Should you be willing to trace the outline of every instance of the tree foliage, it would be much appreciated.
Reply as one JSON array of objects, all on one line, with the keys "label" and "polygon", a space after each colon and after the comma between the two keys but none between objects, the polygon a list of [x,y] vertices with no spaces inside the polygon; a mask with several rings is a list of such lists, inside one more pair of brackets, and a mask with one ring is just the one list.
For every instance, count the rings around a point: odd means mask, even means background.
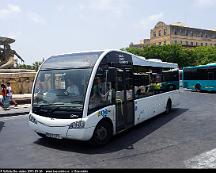
[{"label": "tree foliage", "polygon": [[42,61],[37,61],[35,62],[31,65],[23,64],[18,64],[17,68],[20,69],[24,69],[33,70],[37,71],[42,63],[44,62]]},{"label": "tree foliage", "polygon": [[209,46],[201,47],[189,48],[183,47],[180,45],[165,45],[161,46],[148,46],[140,48],[131,47],[123,49],[121,49],[134,54],[145,57],[147,59],[161,59],[162,61],[176,63],[178,64],[180,68],[188,66],[202,65],[216,62],[216,47]]}]

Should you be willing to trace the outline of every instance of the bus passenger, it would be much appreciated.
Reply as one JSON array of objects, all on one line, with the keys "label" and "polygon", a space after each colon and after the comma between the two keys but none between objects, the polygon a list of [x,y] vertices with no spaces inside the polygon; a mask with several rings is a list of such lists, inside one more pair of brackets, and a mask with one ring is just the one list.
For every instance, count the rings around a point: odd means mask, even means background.
[{"label": "bus passenger", "polygon": [[75,84],[74,83],[71,79],[68,79],[67,82],[68,88],[67,86],[66,92],[68,95],[73,96],[80,96],[80,94],[78,86]]},{"label": "bus passenger", "polygon": [[94,84],[92,90],[91,100],[96,100],[105,102],[107,101],[107,97],[109,92],[108,92],[104,94],[103,91],[104,89],[105,91],[103,84],[102,86],[101,80],[100,78],[96,78],[94,82]]},{"label": "bus passenger", "polygon": [[139,86],[137,92],[136,92],[138,96],[146,94],[145,93],[145,87],[143,86]]}]

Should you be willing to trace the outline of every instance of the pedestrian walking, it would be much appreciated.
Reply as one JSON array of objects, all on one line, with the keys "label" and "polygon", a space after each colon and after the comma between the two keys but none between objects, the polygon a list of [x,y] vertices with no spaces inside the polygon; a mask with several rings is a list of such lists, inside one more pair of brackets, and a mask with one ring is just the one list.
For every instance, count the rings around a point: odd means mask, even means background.
[{"label": "pedestrian walking", "polygon": [[1,87],[1,92],[2,98],[0,100],[0,106],[4,107],[3,106],[3,102],[4,98],[5,93],[4,95],[5,91],[5,87],[4,80],[2,80]]},{"label": "pedestrian walking", "polygon": [[4,81],[3,79],[1,84],[2,96],[2,101],[5,100],[6,96],[6,86]]},{"label": "pedestrian walking", "polygon": [[10,82],[7,82],[7,97],[11,103],[12,102],[15,106],[16,108],[18,104],[16,102],[12,97],[12,89],[10,85]]},{"label": "pedestrian walking", "polygon": [[2,103],[1,103],[3,108],[6,109],[8,109],[9,105],[10,105],[8,100],[7,97],[7,88],[4,80],[3,79],[1,84],[2,98]]}]

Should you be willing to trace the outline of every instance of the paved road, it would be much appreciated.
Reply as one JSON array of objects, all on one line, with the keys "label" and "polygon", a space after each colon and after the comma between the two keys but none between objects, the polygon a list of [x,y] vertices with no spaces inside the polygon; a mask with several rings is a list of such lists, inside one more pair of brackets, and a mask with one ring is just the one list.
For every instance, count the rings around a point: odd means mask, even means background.
[{"label": "paved road", "polygon": [[170,115],[160,115],[122,134],[116,136],[107,146],[100,148],[93,148],[82,142],[63,140],[65,141],[48,141],[40,138],[28,127],[27,120],[27,115],[12,117],[6,117],[0,118],[0,168],[216,168],[216,94],[206,93],[194,93],[187,91],[181,93],[181,104],[178,109],[174,109]]},{"label": "paved road", "polygon": [[3,117],[8,116],[12,116],[19,115],[28,114],[30,109],[30,104],[22,104],[24,105],[19,105],[16,107],[12,105],[6,110],[4,110],[1,106],[0,109],[0,118]]}]

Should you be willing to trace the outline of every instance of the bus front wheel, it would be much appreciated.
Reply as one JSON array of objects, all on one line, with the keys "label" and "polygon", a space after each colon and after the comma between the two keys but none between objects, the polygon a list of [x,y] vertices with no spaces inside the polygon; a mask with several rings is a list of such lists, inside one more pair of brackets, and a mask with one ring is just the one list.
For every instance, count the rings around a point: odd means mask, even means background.
[{"label": "bus front wheel", "polygon": [[196,92],[200,92],[201,90],[201,85],[200,84],[196,84],[195,87]]},{"label": "bus front wheel", "polygon": [[105,121],[101,121],[96,127],[92,138],[90,141],[91,144],[95,146],[99,146],[104,145],[108,143],[112,136],[112,127],[109,122]]}]

